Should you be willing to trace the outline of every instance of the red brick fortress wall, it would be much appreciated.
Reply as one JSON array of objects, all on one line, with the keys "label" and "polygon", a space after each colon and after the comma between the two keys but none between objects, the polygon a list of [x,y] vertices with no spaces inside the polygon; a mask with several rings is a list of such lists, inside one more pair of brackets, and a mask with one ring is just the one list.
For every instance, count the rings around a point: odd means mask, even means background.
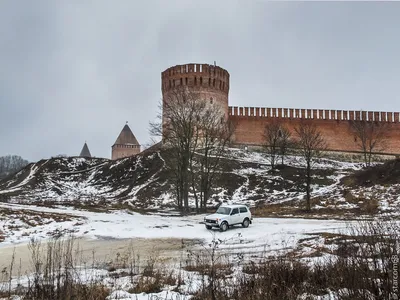
[{"label": "red brick fortress wall", "polygon": [[266,124],[277,117],[294,135],[294,129],[304,119],[312,120],[317,125],[327,142],[329,150],[340,151],[359,151],[350,126],[350,120],[362,120],[384,122],[388,123],[387,132],[387,140],[383,153],[394,154],[400,154],[400,133],[399,112],[376,112],[309,109],[275,108],[245,107],[229,107],[229,119],[235,123],[236,127],[233,142],[237,144],[254,145],[262,145],[264,129]]}]

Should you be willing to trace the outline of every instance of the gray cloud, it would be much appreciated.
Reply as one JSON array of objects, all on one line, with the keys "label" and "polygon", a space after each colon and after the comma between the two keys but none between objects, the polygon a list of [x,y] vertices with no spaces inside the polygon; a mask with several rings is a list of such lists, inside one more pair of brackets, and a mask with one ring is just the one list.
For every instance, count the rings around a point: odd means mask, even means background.
[{"label": "gray cloud", "polygon": [[194,3],[187,1],[146,1],[146,5],[135,1],[40,1],[19,3],[10,0],[0,2],[0,155],[17,154],[33,161],[59,154],[78,155],[85,140],[94,156],[110,157],[111,147],[126,120],[142,145],[149,141],[148,124],[156,115],[158,102],[161,98],[160,73],[169,66],[190,62],[211,63],[215,61],[231,73],[230,105],[309,108],[353,109],[399,111],[399,69],[400,3],[294,2],[251,2],[227,1]]}]

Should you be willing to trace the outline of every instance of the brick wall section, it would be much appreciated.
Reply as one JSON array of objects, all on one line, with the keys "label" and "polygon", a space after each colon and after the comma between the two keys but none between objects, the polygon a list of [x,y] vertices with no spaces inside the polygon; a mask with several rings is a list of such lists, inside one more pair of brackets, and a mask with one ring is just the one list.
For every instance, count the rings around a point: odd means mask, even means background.
[{"label": "brick wall section", "polygon": [[129,157],[137,154],[140,153],[140,146],[138,145],[127,145],[129,146],[121,145],[114,145],[112,148],[112,160],[118,159],[126,157]]},{"label": "brick wall section", "polygon": [[[314,118],[310,121],[316,124],[327,142],[329,150],[342,151],[360,151],[354,140],[354,136],[350,128],[350,121],[347,119],[353,120],[372,115],[373,118],[390,120],[390,117],[385,118],[386,115],[393,115],[392,122],[388,122],[387,137],[387,144],[383,152],[393,154],[400,154],[400,124],[398,119],[396,123],[394,116],[398,113],[365,112],[349,111],[311,110],[310,116]],[[262,145],[263,141],[263,134],[265,125],[278,117],[272,117],[252,116],[246,115],[242,116],[234,114],[234,109],[230,106],[229,115],[229,119],[237,125],[234,133],[233,142],[238,144],[257,145]],[[279,118],[288,129],[295,135],[294,128],[299,125],[303,118],[289,117],[287,118],[283,117]],[[296,114],[299,110],[289,108],[289,112],[292,111]],[[300,112],[305,112],[309,113],[309,110],[302,109]],[[276,115],[280,115],[279,108]]]}]

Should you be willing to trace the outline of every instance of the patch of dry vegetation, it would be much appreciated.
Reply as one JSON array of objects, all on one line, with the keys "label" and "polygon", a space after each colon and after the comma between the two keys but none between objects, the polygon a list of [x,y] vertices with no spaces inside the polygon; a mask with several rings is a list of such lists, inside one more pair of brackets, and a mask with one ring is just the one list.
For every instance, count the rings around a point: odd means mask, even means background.
[{"label": "patch of dry vegetation", "polygon": [[[29,210],[18,210],[10,208],[6,208],[2,207],[0,210],[0,221],[4,221],[2,232],[0,235],[0,242],[4,241],[6,236],[14,234],[15,231],[32,228],[49,224],[54,222],[61,223],[71,221],[75,221],[79,222],[80,218],[68,214],[62,213],[43,212],[39,211]],[[49,232],[48,235],[60,235],[60,230],[55,232]],[[21,236],[29,236],[29,232],[24,232]]]},{"label": "patch of dry vegetation", "polygon": [[[299,241],[299,245],[307,247],[314,245],[314,252],[308,254],[308,260],[311,256],[316,259],[310,267],[302,258],[300,247],[293,252],[282,256],[266,257],[257,262],[238,259],[233,262],[225,252],[220,250],[220,245],[228,241],[215,239],[201,251],[189,252],[186,258],[182,256],[179,270],[167,268],[165,262],[156,255],[143,260],[135,254],[132,248],[123,253],[118,253],[116,257],[105,265],[99,266],[94,263],[83,270],[75,267],[82,263],[79,259],[79,247],[73,239],[65,240],[55,239],[44,248],[38,242],[32,241],[30,247],[33,272],[27,286],[11,289],[11,269],[16,267],[13,260],[8,268],[1,272],[0,295],[8,297],[14,294],[24,295],[24,299],[37,300],[35,299],[79,300],[106,299],[111,290],[110,285],[105,284],[104,276],[84,278],[78,275],[100,267],[109,269],[106,277],[112,278],[113,282],[122,277],[130,278],[130,293],[157,292],[167,288],[177,291],[189,284],[191,279],[186,274],[196,274],[198,284],[192,299],[197,300],[238,300],[313,299],[314,296],[332,294],[338,299],[350,300],[373,299],[394,299],[394,256],[399,254],[400,231],[399,224],[392,222],[380,222],[365,221],[348,228],[347,234],[325,233],[314,233]],[[312,239],[324,239],[324,244],[314,243]]]},{"label": "patch of dry vegetation", "polygon": [[[269,258],[263,260],[259,263],[251,262],[244,265],[241,273],[232,280],[226,278],[219,280],[219,284],[214,284],[217,288],[213,294],[211,288],[203,289],[197,293],[193,299],[198,300],[239,300],[312,299],[318,295],[335,295],[335,299],[347,300],[376,299],[397,299],[398,291],[393,288],[396,280],[393,256],[398,255],[400,236],[400,230],[399,225],[393,222],[363,222],[358,225],[350,228],[348,235],[332,234],[322,234],[330,243],[338,245],[334,250],[322,249],[331,255],[316,259],[311,266],[292,255],[281,256],[274,259]],[[301,242],[307,242],[306,238]]]}]

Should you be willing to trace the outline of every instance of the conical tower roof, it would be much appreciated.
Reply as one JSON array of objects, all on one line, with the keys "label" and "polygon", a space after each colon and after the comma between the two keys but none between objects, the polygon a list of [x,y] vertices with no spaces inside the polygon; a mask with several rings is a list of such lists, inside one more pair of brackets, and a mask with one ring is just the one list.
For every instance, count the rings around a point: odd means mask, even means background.
[{"label": "conical tower roof", "polygon": [[120,144],[124,145],[122,144],[128,145],[126,144],[133,145],[140,145],[128,125],[126,124],[123,128],[117,139],[113,145]]},{"label": "conical tower roof", "polygon": [[91,154],[88,147],[86,141],[81,151],[80,156],[83,157],[91,157]]}]

